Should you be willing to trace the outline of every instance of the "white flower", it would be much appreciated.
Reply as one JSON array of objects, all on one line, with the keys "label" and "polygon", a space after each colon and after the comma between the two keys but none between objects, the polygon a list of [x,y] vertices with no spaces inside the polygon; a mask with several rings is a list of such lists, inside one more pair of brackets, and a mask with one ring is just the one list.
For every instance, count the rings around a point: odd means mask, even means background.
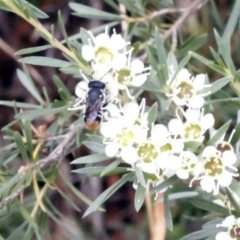
[{"label": "white flower", "polygon": [[181,166],[177,169],[176,173],[179,178],[182,179],[188,179],[190,175],[191,174],[195,175],[193,176],[199,175],[200,171],[201,171],[199,163],[199,161],[196,155],[189,151],[184,151],[180,153],[179,157],[181,160]]},{"label": "white flower", "polygon": [[122,61],[117,64],[116,68],[113,68],[112,75],[113,79],[115,80],[112,85],[112,88],[116,88],[122,90],[126,90],[127,93],[130,98],[131,96],[127,87],[130,86],[134,86],[138,87],[142,85],[146,80],[148,75],[150,74],[149,72],[150,68],[145,68],[143,62],[137,59],[136,59],[131,62],[131,53],[133,49],[132,48],[128,56],[127,62]]},{"label": "white flower", "polygon": [[93,61],[97,64],[108,66],[110,69],[113,65],[117,65],[119,61],[122,61],[122,56],[123,56],[120,52],[120,50],[125,51],[125,46],[129,44],[125,42],[125,41],[121,36],[120,34],[116,34],[115,29],[114,32],[110,37],[107,32],[107,28],[106,27],[105,33],[99,34],[98,36],[94,37],[90,31],[89,33],[93,39],[89,39],[89,45],[83,45],[82,50],[82,57],[87,61]]},{"label": "white flower", "polygon": [[218,240],[236,240],[240,239],[240,218],[237,218],[237,219],[232,215],[227,217],[226,217],[222,224],[218,224],[217,227],[223,227],[227,228],[227,231],[221,232],[220,232],[217,234],[215,239]]},{"label": "white flower", "polygon": [[213,115],[209,113],[210,114],[203,115],[203,110],[197,109],[188,109],[188,110],[184,112],[180,107],[176,111],[181,110],[186,120],[186,121],[182,122],[184,121],[178,116],[178,111],[177,113],[178,119],[172,119],[169,123],[169,131],[177,135],[180,135],[183,141],[187,142],[188,141],[194,141],[201,142],[204,140],[204,136],[203,136],[206,131],[207,130],[212,127],[214,123],[214,119]]},{"label": "white flower", "polygon": [[124,105],[122,110],[123,114],[120,118],[109,118],[107,122],[103,122],[101,126],[100,131],[104,138],[104,143],[106,144],[105,151],[107,156],[111,157],[115,156],[120,157],[126,162],[132,165],[137,159],[136,153],[134,145],[135,144],[142,141],[146,139],[147,133],[148,128],[147,127],[148,122],[147,121],[147,115],[144,111],[145,107],[145,98],[142,102],[139,107],[136,102],[132,102]]},{"label": "white flower", "polygon": [[204,103],[204,99],[205,98],[201,97],[207,94],[200,94],[199,91],[201,91],[205,88],[211,86],[209,85],[204,85],[205,80],[205,76],[204,74],[200,74],[195,77],[191,77],[191,75],[187,69],[185,68],[181,69],[174,79],[172,79],[175,73],[172,66],[171,66],[169,70],[170,70],[169,78],[167,81],[167,85],[169,86],[171,93],[169,94],[165,94],[169,97],[171,97],[175,104],[179,106],[183,106],[186,105],[192,108],[198,108],[202,107]]},{"label": "white flower", "polygon": [[223,153],[218,150],[214,147],[213,146],[209,146],[204,149],[204,150],[202,154],[202,172],[201,176],[198,176],[194,177],[192,181],[197,179],[200,180],[200,184],[203,190],[207,192],[212,192],[216,195],[219,191],[219,186],[226,187],[227,187],[231,184],[232,178],[233,176],[237,176],[238,174],[232,172],[234,172],[238,170],[233,166],[231,166],[235,163],[236,159],[236,155],[233,152],[228,150],[223,152]]},{"label": "white flower", "polygon": [[178,140],[172,139],[167,128],[161,124],[157,124],[152,127],[150,137],[146,137],[146,139],[136,145],[135,150],[134,156],[137,156],[136,166],[140,168],[144,172],[155,175],[155,178],[159,179],[160,175],[164,172],[165,176],[169,176],[175,174],[175,171],[173,174],[172,171],[175,170],[179,165],[180,167],[180,162],[177,156],[173,154],[182,151],[183,147],[183,142]]}]

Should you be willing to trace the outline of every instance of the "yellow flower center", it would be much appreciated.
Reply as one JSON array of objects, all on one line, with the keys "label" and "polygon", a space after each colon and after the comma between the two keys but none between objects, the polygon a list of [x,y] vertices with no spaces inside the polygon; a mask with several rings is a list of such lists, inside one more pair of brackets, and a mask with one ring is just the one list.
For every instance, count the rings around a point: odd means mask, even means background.
[{"label": "yellow flower center", "polygon": [[217,156],[214,156],[207,159],[205,159],[204,158],[205,162],[204,166],[206,175],[213,177],[215,177],[221,175],[223,171],[223,165],[222,160],[221,158]]},{"label": "yellow flower center", "polygon": [[150,163],[154,161],[158,156],[158,152],[154,144],[150,143],[144,143],[146,144],[142,144],[138,149],[138,154],[142,159],[145,163]]},{"label": "yellow flower center", "polygon": [[201,136],[202,132],[202,128],[199,124],[193,123],[188,123],[190,124],[186,124],[186,126],[184,128],[183,135],[186,140],[196,140]]},{"label": "yellow flower center", "polygon": [[98,62],[101,62],[99,63],[104,64],[108,63],[112,61],[114,56],[113,52],[109,49],[105,47],[99,47],[95,52],[95,56]]},{"label": "yellow flower center", "polygon": [[119,134],[117,134],[117,142],[121,145],[125,147],[127,146],[131,146],[134,142],[134,135],[132,131],[126,128],[123,128]]},{"label": "yellow flower center", "polygon": [[194,162],[191,158],[191,157],[184,155],[186,156],[182,156],[182,168],[187,171],[191,171],[195,168],[196,164],[196,162]]},{"label": "yellow flower center", "polygon": [[172,147],[171,143],[167,142],[169,143],[165,143],[167,144],[161,146],[160,149],[161,153],[162,152],[172,151]]},{"label": "yellow flower center", "polygon": [[129,69],[125,68],[126,69],[122,69],[118,71],[117,72],[118,77],[117,79],[120,84],[125,84],[127,82],[127,78],[129,78],[132,76],[130,75],[131,71]]},{"label": "yellow flower center", "polygon": [[193,91],[194,89],[192,85],[186,82],[181,82],[178,86],[177,88],[179,92],[177,95],[180,99],[187,98],[191,98],[193,95]]}]

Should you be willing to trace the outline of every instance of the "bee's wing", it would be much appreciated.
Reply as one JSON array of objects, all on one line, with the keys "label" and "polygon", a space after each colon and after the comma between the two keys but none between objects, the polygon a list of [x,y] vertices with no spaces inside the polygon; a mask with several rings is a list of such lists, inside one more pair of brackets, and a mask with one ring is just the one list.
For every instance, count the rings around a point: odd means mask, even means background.
[{"label": "bee's wing", "polygon": [[85,118],[85,122],[86,122],[90,124],[94,122],[95,120],[96,122],[97,116],[98,118],[99,113],[102,103],[101,99],[96,100],[93,104],[87,99],[86,98],[86,103]]}]

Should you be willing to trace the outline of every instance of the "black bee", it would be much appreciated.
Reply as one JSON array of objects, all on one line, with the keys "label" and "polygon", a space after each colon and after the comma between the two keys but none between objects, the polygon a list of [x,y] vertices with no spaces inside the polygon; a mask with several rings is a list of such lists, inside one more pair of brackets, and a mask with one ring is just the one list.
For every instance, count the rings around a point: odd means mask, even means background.
[{"label": "black bee", "polygon": [[106,90],[106,84],[98,80],[93,80],[88,83],[88,91],[86,95],[85,104],[84,117],[85,127],[90,130],[94,131],[98,128],[100,124],[102,119],[103,109],[107,105]]}]

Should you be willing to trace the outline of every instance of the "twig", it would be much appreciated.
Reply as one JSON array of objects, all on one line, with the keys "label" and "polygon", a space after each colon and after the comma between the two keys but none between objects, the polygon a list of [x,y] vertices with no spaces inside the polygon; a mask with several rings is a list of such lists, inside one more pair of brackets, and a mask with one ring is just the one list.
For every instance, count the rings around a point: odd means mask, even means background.
[{"label": "twig", "polygon": [[147,190],[145,198],[146,207],[148,216],[149,227],[150,231],[150,235],[152,235],[154,231],[154,220],[153,209],[151,195],[148,191],[149,190]]},{"label": "twig", "polygon": [[173,31],[172,38],[172,42],[171,51],[174,52],[176,50],[178,41],[177,40],[177,31],[175,31],[174,33]]},{"label": "twig", "polygon": [[170,8],[168,9],[162,9],[158,11],[154,11],[150,14],[144,17],[134,18],[128,18],[130,17],[125,18],[125,21],[130,22],[143,22],[148,21],[156,17],[161,16],[167,14],[181,12],[183,12],[187,10],[184,8]]},{"label": "twig", "polygon": [[[57,146],[49,156],[40,160],[35,164],[31,164],[20,168],[18,173],[19,175],[19,180],[24,176],[26,171],[30,170],[34,171],[35,175],[37,173],[46,166],[50,164],[56,163],[60,163],[63,158],[69,153],[70,153],[73,142],[74,143],[75,139],[74,137],[77,131],[81,131],[83,130],[83,126],[81,126],[79,130],[79,128],[75,128],[70,131],[65,137],[61,143]],[[4,199],[0,202],[0,209],[14,199],[20,195],[28,185],[24,185]]]},{"label": "twig", "polygon": [[178,20],[172,25],[170,29],[166,31],[162,37],[163,41],[164,41],[168,38],[175,32],[176,32],[183,22],[192,14],[200,7],[201,7],[209,0],[195,0],[184,12]]},{"label": "twig", "polygon": [[24,185],[22,186],[17,190],[13,193],[11,194],[0,202],[0,209],[14,199],[22,193],[27,186],[28,185]]}]

